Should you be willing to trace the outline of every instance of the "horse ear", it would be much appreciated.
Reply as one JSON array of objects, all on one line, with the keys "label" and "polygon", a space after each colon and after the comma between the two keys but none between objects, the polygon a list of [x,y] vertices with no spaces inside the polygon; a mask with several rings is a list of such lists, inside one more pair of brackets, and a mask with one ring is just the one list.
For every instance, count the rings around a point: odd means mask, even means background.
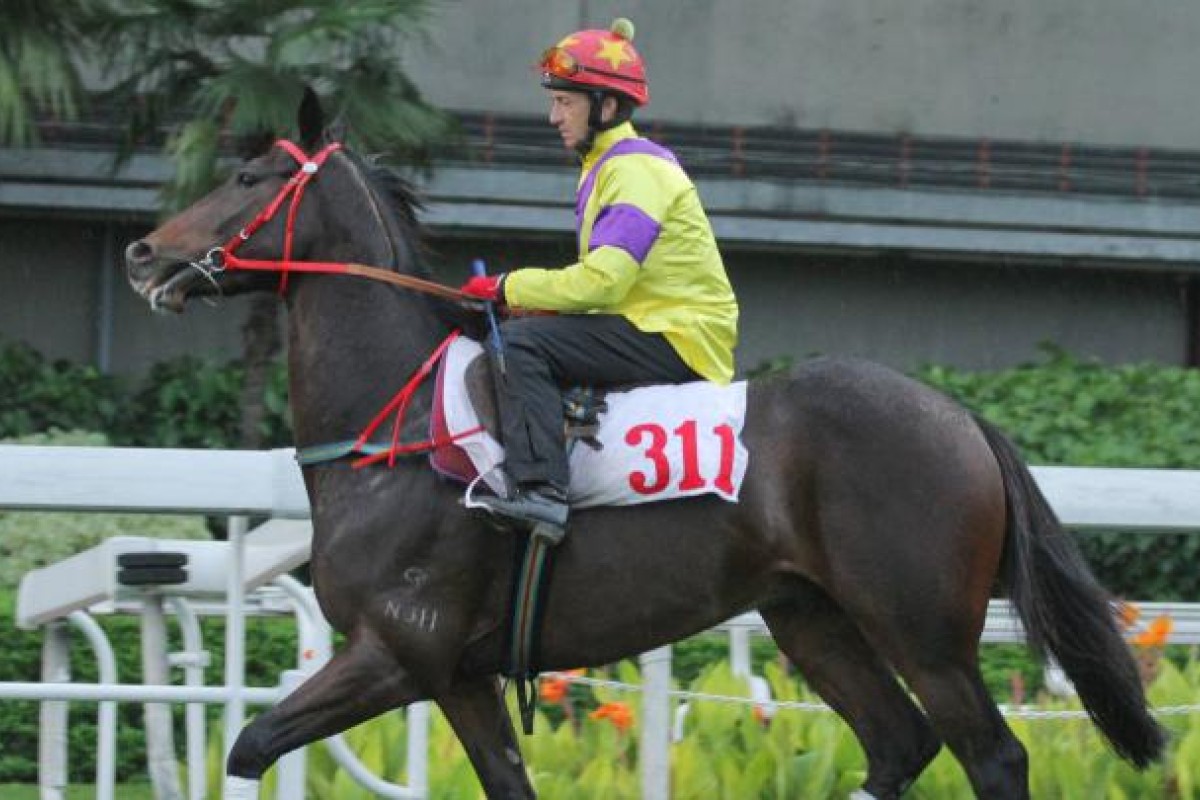
[{"label": "horse ear", "polygon": [[324,114],[318,97],[311,87],[306,85],[298,111],[298,124],[301,143],[306,150],[313,149],[320,141],[323,134],[324,124]]}]

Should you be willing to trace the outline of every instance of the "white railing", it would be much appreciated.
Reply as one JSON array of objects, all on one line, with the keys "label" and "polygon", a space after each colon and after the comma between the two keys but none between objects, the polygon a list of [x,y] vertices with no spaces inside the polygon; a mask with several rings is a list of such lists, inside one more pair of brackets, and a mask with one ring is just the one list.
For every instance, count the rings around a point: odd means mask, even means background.
[{"label": "white railing", "polygon": [[[0,445],[0,509],[167,512],[264,516],[302,521],[288,527],[307,532],[308,502],[291,449],[265,452]],[[1113,529],[1134,532],[1200,531],[1200,471],[1047,467],[1032,470],[1059,517],[1069,527],[1086,530]],[[205,542],[223,547],[226,561],[224,597],[227,614],[226,687],[212,687],[214,696],[200,689],[158,687],[156,699],[233,700],[226,705],[226,750],[241,726],[244,701],[259,698],[244,686],[241,633],[246,589],[272,570],[262,565],[253,537],[233,526],[228,544]],[[657,800],[669,797],[667,754],[670,738],[670,648],[661,648],[642,656],[643,676],[643,798]],[[79,586],[35,578],[21,591],[18,613],[24,624],[36,625],[54,619],[65,619],[97,602]],[[104,685],[74,688],[44,685],[41,692],[24,687],[22,697],[114,699],[146,698],[124,688],[106,695]],[[984,635],[986,641],[1019,641],[1020,627],[1001,601],[991,605]],[[1200,615],[1194,606],[1171,605],[1176,639],[1200,640]],[[762,624],[755,614],[727,622],[736,640]]]},{"label": "white railing", "polygon": [[[17,620],[23,627],[47,626],[42,684],[0,683],[0,698],[42,700],[39,765],[42,797],[60,797],[66,771],[66,701],[99,700],[102,712],[97,771],[97,800],[113,797],[111,764],[114,717],[110,710],[115,701],[221,703],[225,708],[224,741],[226,754],[244,723],[246,703],[276,703],[324,661],[317,659],[282,674],[280,687],[246,687],[244,671],[244,616],[264,610],[259,588],[269,583],[288,588],[286,572],[308,560],[311,536],[307,498],[291,449],[266,452],[0,445],[0,509],[163,512],[230,515],[229,541],[169,541],[117,536],[90,550],[26,575],[18,592]],[[114,677],[101,684],[70,684],[63,619],[84,626],[88,610],[126,610],[147,598],[140,589],[121,586],[115,577],[120,553],[165,551],[188,555],[188,581],[160,592],[173,601],[185,635],[192,627],[184,621],[193,607],[223,610],[226,618],[225,686],[141,686],[116,684]],[[391,785],[368,772],[338,736],[324,741],[337,761],[360,783],[382,797],[416,799],[426,796],[428,705],[410,707],[409,786]],[[328,629],[322,617],[315,634],[310,616],[320,617],[315,605],[292,588],[290,601],[265,610],[277,613],[294,608],[308,650],[328,651]],[[303,754],[280,761],[279,797],[298,798],[303,794]],[[193,778],[205,770],[189,726],[190,795],[202,798],[205,786]],[[272,517],[265,525],[248,532],[244,521],[249,514]],[[203,653],[182,654],[190,660]],[[143,621],[155,616],[143,610]]]}]

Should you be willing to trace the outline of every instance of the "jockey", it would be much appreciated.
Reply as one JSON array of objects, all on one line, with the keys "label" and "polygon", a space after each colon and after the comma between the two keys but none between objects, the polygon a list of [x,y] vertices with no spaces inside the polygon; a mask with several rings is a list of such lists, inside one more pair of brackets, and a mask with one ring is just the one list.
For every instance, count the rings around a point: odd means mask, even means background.
[{"label": "jockey", "polygon": [[734,373],[733,350],[737,340],[738,306],[709,223],[694,185],[670,151],[638,135],[630,120],[633,110],[650,100],[643,60],[632,44],[633,24],[618,18],[609,30],[583,30],[570,34],[544,53],[539,66],[550,100],[549,121],[583,161],[576,204],[578,261],[557,269],[523,267],[502,275],[473,277],[461,288],[466,295],[518,309],[559,312],[551,315],[512,316],[501,325],[507,368],[498,390],[500,421],[510,488],[509,496],[478,498],[494,513],[524,521],[564,526],[567,518],[568,463],[565,448],[561,389],[576,385],[599,387],[640,383],[677,383],[706,380],[728,385]]}]

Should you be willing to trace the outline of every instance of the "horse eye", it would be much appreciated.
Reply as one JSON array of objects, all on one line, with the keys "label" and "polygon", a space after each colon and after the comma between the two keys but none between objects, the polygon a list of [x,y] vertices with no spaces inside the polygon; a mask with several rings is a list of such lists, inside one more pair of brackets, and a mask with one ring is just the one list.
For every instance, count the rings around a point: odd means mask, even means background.
[{"label": "horse eye", "polygon": [[248,188],[253,186],[258,182],[260,177],[248,171],[241,171],[237,174],[236,181],[237,185],[244,188]]}]

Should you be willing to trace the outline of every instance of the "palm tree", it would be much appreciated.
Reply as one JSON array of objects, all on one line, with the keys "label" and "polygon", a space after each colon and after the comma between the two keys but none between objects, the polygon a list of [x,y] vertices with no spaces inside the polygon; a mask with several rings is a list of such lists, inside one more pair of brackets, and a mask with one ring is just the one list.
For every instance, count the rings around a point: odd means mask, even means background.
[{"label": "palm tree", "polygon": [[315,86],[347,124],[358,148],[410,160],[424,159],[429,145],[448,133],[448,117],[425,103],[400,66],[399,46],[419,32],[432,4],[425,0],[211,0],[109,0],[109,12],[95,34],[96,52],[106,53],[105,73],[118,79],[109,95],[130,112],[127,146],[167,123],[173,129],[167,146],[177,164],[171,199],[186,203],[208,190],[221,176],[219,153],[241,140],[280,135],[292,127],[296,106],[306,85]]},{"label": "palm tree", "polygon": [[[344,121],[358,149],[424,164],[430,146],[449,133],[449,118],[426,103],[400,66],[399,46],[419,32],[432,3],[424,0],[189,0],[109,0],[108,13],[94,31],[95,51],[107,54],[104,73],[116,79],[110,94],[120,108],[131,109],[126,135],[125,153],[148,133],[166,126],[172,131],[166,145],[176,164],[175,178],[167,190],[167,206],[184,205],[204,193],[222,178],[223,155],[237,150],[237,143],[278,136],[290,130],[304,86],[312,85],[328,98],[326,104]],[[243,395],[242,446],[261,447],[264,390],[271,365],[280,348],[274,299],[254,299],[243,333],[246,380]]]},{"label": "palm tree", "polygon": [[36,119],[47,115],[66,121],[76,116],[81,94],[79,72],[72,43],[81,40],[83,30],[96,9],[93,0],[62,0],[50,4],[40,0],[5,0],[3,22],[0,26],[0,145],[25,146],[37,142]]}]

